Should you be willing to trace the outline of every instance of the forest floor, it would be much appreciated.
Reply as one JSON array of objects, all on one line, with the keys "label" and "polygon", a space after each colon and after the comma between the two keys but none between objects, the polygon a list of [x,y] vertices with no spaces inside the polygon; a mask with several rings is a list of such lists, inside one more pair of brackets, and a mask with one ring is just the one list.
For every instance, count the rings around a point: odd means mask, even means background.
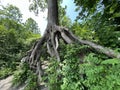
[{"label": "forest floor", "polygon": [[0,90],[10,90],[10,89],[12,85],[11,81],[12,81],[13,76],[9,76],[8,78],[1,80],[0,81]]},{"label": "forest floor", "polygon": [[[7,78],[0,80],[0,90],[24,90],[24,86],[26,85],[22,85],[16,88],[17,87],[12,86],[12,83],[13,75],[9,76]],[[47,86],[46,88],[43,82],[40,86],[40,90],[48,90]],[[46,61],[44,61],[42,67],[44,70],[49,67],[47,67],[47,66],[45,65],[49,63]]]},{"label": "forest floor", "polygon": [[[24,85],[17,87],[17,88],[12,86],[12,82],[13,76],[10,76],[2,80],[0,80],[0,90],[24,90]],[[42,85],[40,90],[48,90],[48,88],[43,85]]]},{"label": "forest floor", "polygon": [[13,87],[12,86],[12,82],[13,76],[10,76],[2,80],[0,80],[0,90],[23,90],[24,88],[24,86],[21,86],[17,88]]}]

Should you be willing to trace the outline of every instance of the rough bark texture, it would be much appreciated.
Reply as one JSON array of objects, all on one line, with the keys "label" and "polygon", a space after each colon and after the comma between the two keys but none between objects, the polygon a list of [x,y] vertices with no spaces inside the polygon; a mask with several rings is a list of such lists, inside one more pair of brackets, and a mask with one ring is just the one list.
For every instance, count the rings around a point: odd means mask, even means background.
[{"label": "rough bark texture", "polygon": [[48,24],[49,26],[52,25],[56,25],[54,24],[58,25],[59,21],[58,23],[58,5],[57,0],[48,0]]}]

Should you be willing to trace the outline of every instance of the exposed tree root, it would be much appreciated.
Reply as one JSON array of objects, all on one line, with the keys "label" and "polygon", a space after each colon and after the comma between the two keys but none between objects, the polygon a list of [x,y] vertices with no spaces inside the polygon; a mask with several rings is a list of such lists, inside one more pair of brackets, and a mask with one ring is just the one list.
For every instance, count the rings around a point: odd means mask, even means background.
[{"label": "exposed tree root", "polygon": [[113,58],[117,58],[120,59],[120,53],[116,53],[112,50],[96,44],[92,42],[85,40],[78,39],[74,34],[67,29],[63,27],[60,27],[55,25],[53,26],[48,26],[48,27],[45,32],[44,36],[38,41],[36,42],[30,51],[28,51],[26,57],[23,58],[23,60],[29,63],[31,69],[33,69],[38,76],[41,81],[41,76],[43,75],[43,71],[41,67],[41,62],[40,57],[42,53],[42,49],[43,49],[45,48],[41,48],[45,45],[46,45],[46,47],[48,51],[47,51],[51,57],[55,57],[58,61],[59,62],[60,62],[60,58],[57,48],[58,50],[59,44],[59,40],[60,38],[64,40],[66,44],[67,42],[67,44],[74,43],[78,43],[88,45],[99,52],[101,52],[106,55]]},{"label": "exposed tree root", "polygon": [[65,31],[66,31],[66,35],[74,41],[72,42],[77,42],[78,43],[87,45],[91,47],[96,50],[96,51],[101,52],[109,57],[116,58],[120,59],[120,53],[116,53],[114,50],[104,47],[100,45],[98,45],[92,42],[86,40],[82,40],[78,38],[74,35],[71,33],[73,32],[71,32],[65,28],[61,29]]}]

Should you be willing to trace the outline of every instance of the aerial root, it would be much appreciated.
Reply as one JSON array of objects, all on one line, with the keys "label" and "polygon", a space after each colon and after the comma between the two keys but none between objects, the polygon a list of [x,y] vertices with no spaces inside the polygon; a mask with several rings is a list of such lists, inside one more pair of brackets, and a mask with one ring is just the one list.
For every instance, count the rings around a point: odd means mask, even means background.
[{"label": "aerial root", "polygon": [[102,46],[96,44],[92,42],[86,40],[82,40],[77,37],[69,30],[63,27],[57,26],[55,25],[50,28],[47,28],[45,32],[45,33],[42,38],[41,38],[36,42],[35,43],[31,49],[31,50],[28,51],[27,54],[21,61],[25,61],[29,63],[27,64],[29,64],[31,69],[33,69],[38,76],[39,80],[41,80],[41,77],[44,73],[41,66],[41,62],[40,58],[42,53],[43,45],[46,45],[47,51],[45,52],[48,52],[51,57],[55,57],[56,58],[58,62],[60,62],[60,58],[58,50],[59,44],[59,39],[63,39],[61,40],[65,41],[66,44],[77,43],[90,46],[91,47],[95,50],[104,54],[108,56],[109,57],[113,58],[117,58],[120,59],[120,53],[113,52],[115,51],[110,49],[109,49]]}]

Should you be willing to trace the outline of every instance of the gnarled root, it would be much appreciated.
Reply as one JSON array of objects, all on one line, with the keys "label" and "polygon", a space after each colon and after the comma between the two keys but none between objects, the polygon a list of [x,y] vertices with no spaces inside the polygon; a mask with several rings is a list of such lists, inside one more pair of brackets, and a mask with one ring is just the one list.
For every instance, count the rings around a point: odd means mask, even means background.
[{"label": "gnarled root", "polygon": [[120,53],[116,53],[112,50],[96,44],[92,42],[85,40],[78,39],[74,34],[67,29],[63,27],[60,27],[55,25],[53,26],[49,26],[46,30],[44,36],[38,41],[34,44],[31,50],[27,52],[27,56],[22,59],[22,61],[25,61],[29,63],[31,69],[33,69],[38,76],[39,78],[39,80],[41,80],[41,76],[44,74],[41,66],[41,62],[40,57],[41,57],[42,49],[45,49],[43,48],[42,48],[45,44],[47,49],[46,53],[47,51],[51,57],[55,57],[56,58],[58,62],[60,62],[60,58],[57,48],[58,50],[59,44],[59,40],[60,38],[64,40],[62,41],[66,41],[64,42],[68,44],[73,43],[75,43],[73,42],[78,43],[88,45],[94,49],[99,52],[101,52],[108,56],[113,58],[117,58],[120,59]]}]

